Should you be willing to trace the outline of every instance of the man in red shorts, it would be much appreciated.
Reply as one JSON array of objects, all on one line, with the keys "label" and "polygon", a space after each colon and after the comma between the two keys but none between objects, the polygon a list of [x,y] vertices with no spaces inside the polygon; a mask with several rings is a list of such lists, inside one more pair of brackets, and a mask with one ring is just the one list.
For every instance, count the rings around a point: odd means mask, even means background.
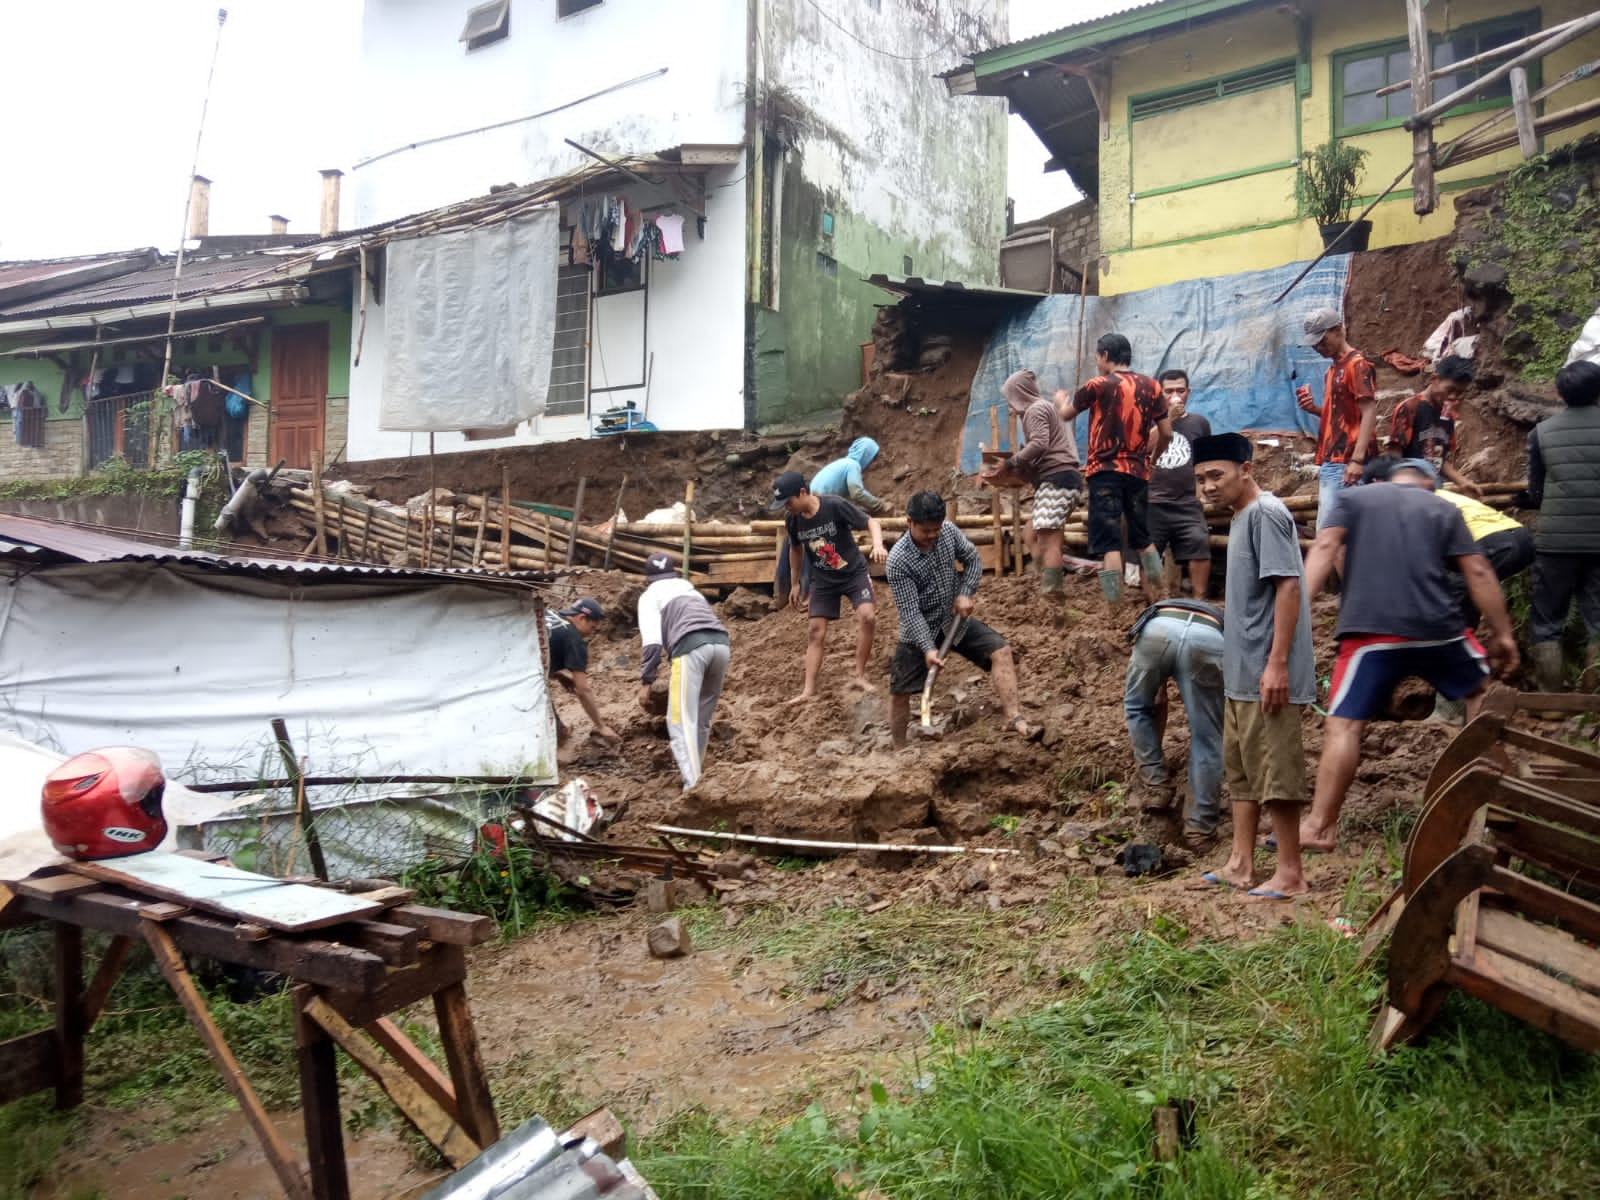
[{"label": "man in red shorts", "polygon": [[[1299,828],[1302,848],[1327,851],[1336,847],[1338,814],[1359,765],[1361,740],[1367,723],[1384,711],[1398,682],[1413,675],[1426,681],[1448,700],[1466,700],[1469,720],[1476,712],[1492,667],[1501,674],[1514,670],[1519,659],[1514,633],[1494,570],[1473,539],[1458,509],[1425,489],[1381,482],[1340,491],[1306,561],[1307,592],[1314,597],[1325,583],[1343,551],[1341,606],[1336,632],[1338,648],[1312,807]],[[1458,599],[1453,591],[1451,563],[1458,570],[1474,604],[1483,613],[1487,652],[1464,626]]]},{"label": "man in red shorts", "polygon": [[1127,543],[1139,553],[1146,599],[1151,604],[1159,598],[1155,584],[1163,563],[1150,539],[1148,527],[1148,484],[1152,464],[1172,436],[1167,401],[1157,380],[1131,371],[1132,343],[1120,333],[1107,333],[1098,339],[1096,350],[1098,376],[1082,386],[1072,398],[1069,419],[1082,412],[1090,412],[1085,473],[1088,496],[1088,547],[1090,558],[1102,558],[1101,589],[1109,607],[1115,613],[1123,597],[1123,520],[1127,522]]}]

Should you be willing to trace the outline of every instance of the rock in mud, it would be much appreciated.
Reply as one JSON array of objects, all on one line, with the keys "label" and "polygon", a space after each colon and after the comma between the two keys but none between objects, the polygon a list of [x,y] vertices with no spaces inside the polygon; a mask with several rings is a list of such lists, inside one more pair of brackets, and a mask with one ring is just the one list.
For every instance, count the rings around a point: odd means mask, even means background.
[{"label": "rock in mud", "polygon": [[724,618],[736,620],[758,620],[768,615],[772,608],[772,599],[749,588],[740,586],[721,603],[721,611]]},{"label": "rock in mud", "polygon": [[647,946],[651,956],[660,959],[669,959],[687,956],[692,950],[691,938],[679,918],[671,917],[651,928],[647,936]]}]

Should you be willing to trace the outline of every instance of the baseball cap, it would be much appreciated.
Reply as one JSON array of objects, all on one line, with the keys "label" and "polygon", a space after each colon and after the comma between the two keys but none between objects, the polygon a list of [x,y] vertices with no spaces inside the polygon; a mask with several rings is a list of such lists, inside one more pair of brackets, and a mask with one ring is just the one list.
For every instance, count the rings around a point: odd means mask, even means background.
[{"label": "baseball cap", "polygon": [[647,580],[654,581],[660,579],[673,577],[676,573],[676,566],[671,556],[664,552],[656,552],[649,555],[645,562],[644,573]]},{"label": "baseball cap", "polygon": [[1431,462],[1422,458],[1411,457],[1400,459],[1391,470],[1412,470],[1424,474],[1437,485],[1439,473]]},{"label": "baseball cap", "polygon": [[798,472],[788,471],[779,475],[773,483],[773,503],[769,511],[775,511],[783,507],[787,500],[797,495],[807,486],[805,477]]},{"label": "baseball cap", "polygon": [[1304,317],[1302,343],[1307,346],[1315,346],[1327,332],[1343,325],[1343,317],[1333,308],[1323,307],[1312,311]]},{"label": "baseball cap", "polygon": [[597,623],[603,621],[603,608],[597,599],[592,597],[584,597],[559,610],[560,615],[565,616],[582,615]]}]

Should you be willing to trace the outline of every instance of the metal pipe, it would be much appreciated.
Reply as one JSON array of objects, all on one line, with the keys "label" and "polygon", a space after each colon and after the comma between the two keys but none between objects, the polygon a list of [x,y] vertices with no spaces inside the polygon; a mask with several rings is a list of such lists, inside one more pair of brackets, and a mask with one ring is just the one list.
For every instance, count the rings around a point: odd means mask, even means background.
[{"label": "metal pipe", "polygon": [[738,843],[824,850],[839,853],[853,851],[868,851],[949,854],[1013,855],[1019,852],[1013,849],[939,845],[852,843],[798,839],[697,830],[653,823],[650,827],[655,832]]},{"label": "metal pipe", "polygon": [[203,472],[202,467],[195,467],[188,472],[182,503],[178,549],[192,549],[197,506]]}]

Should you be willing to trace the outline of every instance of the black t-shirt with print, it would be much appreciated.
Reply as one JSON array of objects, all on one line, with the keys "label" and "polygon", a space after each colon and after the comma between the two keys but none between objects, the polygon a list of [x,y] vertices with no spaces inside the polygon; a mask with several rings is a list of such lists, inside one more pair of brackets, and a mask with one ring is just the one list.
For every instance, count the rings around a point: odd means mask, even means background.
[{"label": "black t-shirt with print", "polygon": [[1184,415],[1171,420],[1172,439],[1153,465],[1149,486],[1148,498],[1150,503],[1172,505],[1198,501],[1192,447],[1194,438],[1211,435],[1211,427],[1208,419],[1196,413],[1186,411]]},{"label": "black t-shirt with print", "polygon": [[791,544],[800,545],[808,557],[813,571],[820,571],[829,577],[842,578],[852,574],[864,565],[865,559],[854,539],[852,531],[867,530],[869,518],[866,513],[847,500],[831,495],[816,496],[820,506],[814,516],[806,517],[789,514],[784,521]]},{"label": "black t-shirt with print", "polygon": [[547,630],[550,660],[550,670],[554,672],[564,670],[586,672],[588,665],[587,643],[575,626],[558,614],[548,613],[547,618]]}]

